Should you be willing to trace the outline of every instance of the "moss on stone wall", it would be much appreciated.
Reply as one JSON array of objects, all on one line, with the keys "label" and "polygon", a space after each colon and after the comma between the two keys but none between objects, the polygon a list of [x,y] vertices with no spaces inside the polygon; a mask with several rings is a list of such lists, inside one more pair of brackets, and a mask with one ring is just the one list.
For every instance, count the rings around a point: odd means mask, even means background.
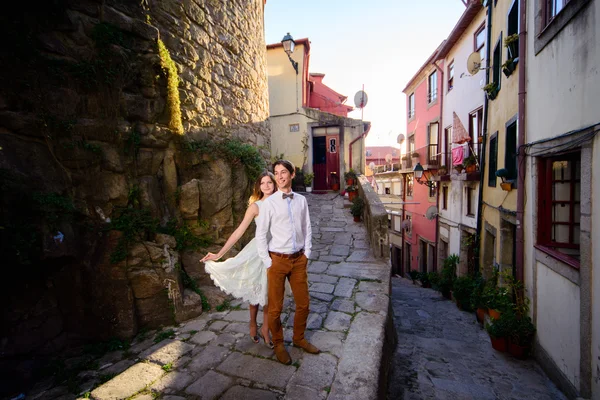
[{"label": "moss on stone wall", "polygon": [[157,43],[159,55],[160,57],[161,67],[167,76],[167,102],[170,114],[169,127],[172,131],[178,134],[183,134],[183,129],[180,105],[179,88],[178,90],[179,80],[177,71],[177,67],[172,59],[168,50],[162,41],[163,40],[158,39]]}]

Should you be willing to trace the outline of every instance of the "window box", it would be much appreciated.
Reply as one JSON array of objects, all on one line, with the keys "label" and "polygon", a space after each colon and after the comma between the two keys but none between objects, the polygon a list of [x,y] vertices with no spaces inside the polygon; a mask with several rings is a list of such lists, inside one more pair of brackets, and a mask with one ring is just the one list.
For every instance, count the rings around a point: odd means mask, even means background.
[{"label": "window box", "polygon": [[498,85],[494,82],[484,85],[483,89],[486,93],[487,96],[489,100],[494,100],[496,97],[499,91]]},{"label": "window box", "polygon": [[502,66],[502,70],[504,74],[507,78],[515,71],[516,67],[516,61],[512,59],[508,59]]}]

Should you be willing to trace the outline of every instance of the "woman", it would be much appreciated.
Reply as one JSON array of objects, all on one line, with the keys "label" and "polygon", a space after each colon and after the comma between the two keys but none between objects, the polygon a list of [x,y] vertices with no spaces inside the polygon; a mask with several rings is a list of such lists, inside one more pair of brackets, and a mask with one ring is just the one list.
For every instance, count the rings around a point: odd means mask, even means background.
[{"label": "woman", "polygon": [[257,336],[257,317],[259,304],[263,306],[263,324],[261,330],[261,335],[268,347],[273,347],[269,334],[268,321],[267,286],[267,275],[265,266],[257,253],[255,239],[251,240],[238,255],[219,263],[215,262],[228,252],[231,248],[243,235],[253,220],[259,216],[261,202],[269,197],[276,189],[275,176],[266,170],[259,177],[254,186],[253,193],[249,200],[249,206],[246,211],[244,218],[238,228],[234,231],[221,250],[217,254],[209,253],[199,261],[205,263],[205,271],[210,274],[211,278],[218,287],[225,292],[249,302],[250,320],[250,336],[254,343],[259,343],[259,336]]}]

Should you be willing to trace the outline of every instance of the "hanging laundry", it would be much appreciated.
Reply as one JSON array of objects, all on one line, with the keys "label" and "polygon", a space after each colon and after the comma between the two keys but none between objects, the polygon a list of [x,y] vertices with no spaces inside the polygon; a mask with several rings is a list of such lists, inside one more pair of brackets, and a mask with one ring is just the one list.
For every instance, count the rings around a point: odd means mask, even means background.
[{"label": "hanging laundry", "polygon": [[452,165],[462,165],[464,158],[464,151],[463,146],[459,146],[452,149]]}]

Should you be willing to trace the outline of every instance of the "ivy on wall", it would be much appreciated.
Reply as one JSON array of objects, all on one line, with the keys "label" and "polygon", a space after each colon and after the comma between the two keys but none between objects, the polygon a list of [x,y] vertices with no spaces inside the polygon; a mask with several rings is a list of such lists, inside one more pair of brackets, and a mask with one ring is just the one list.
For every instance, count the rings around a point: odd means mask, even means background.
[{"label": "ivy on wall", "polygon": [[184,132],[182,123],[182,119],[180,105],[180,100],[178,87],[179,83],[179,79],[176,66],[170,55],[168,50],[161,39],[158,39],[157,44],[160,59],[161,67],[167,76],[167,102],[170,114],[169,127],[173,132],[180,135]]}]

